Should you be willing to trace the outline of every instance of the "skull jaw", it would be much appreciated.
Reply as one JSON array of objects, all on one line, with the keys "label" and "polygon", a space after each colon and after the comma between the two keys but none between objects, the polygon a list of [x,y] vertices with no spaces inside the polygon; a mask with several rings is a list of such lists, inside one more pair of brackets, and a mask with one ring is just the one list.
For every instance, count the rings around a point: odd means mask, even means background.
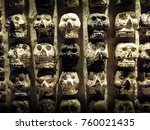
[{"label": "skull jaw", "polygon": [[78,92],[78,90],[74,88],[63,88],[62,86],[62,94],[65,95],[76,95]]},{"label": "skull jaw", "polygon": [[135,35],[135,31],[122,31],[118,30],[117,32],[116,30],[116,37],[134,37]]},{"label": "skull jaw", "polygon": [[35,62],[36,66],[36,68],[44,68],[55,69],[56,65],[54,61],[53,63],[51,60],[51,62],[40,60],[37,59]]},{"label": "skull jaw", "polygon": [[100,32],[99,30],[98,32],[94,32],[90,35],[89,40],[89,41],[93,42],[92,41],[94,42],[95,40],[95,42],[100,40],[104,40],[102,39],[106,38],[106,33],[103,31]]},{"label": "skull jaw", "polygon": [[54,30],[51,28],[42,28],[44,29],[39,28],[41,29],[36,29],[37,36],[41,37],[45,36],[46,37],[52,37],[53,35]]},{"label": "skull jaw", "polygon": [[10,37],[21,38],[27,37],[27,31],[21,32],[18,31],[14,32],[10,32],[9,35]]},{"label": "skull jaw", "polygon": [[123,68],[134,68],[136,66],[136,62],[133,60],[127,61],[129,60],[124,59],[122,60],[117,62],[117,66]]},{"label": "skull jaw", "polygon": [[40,87],[39,90],[39,95],[43,97],[49,96],[53,96],[55,93],[55,87],[53,86],[54,87],[51,86],[50,88],[46,88]]},{"label": "skull jaw", "polygon": [[10,59],[10,67],[21,68],[26,68],[30,67],[30,61],[24,62],[26,63],[20,62],[14,62],[13,60],[13,63]]},{"label": "skull jaw", "polygon": [[78,32],[70,31],[72,32],[65,32],[64,35],[65,39],[78,39],[79,37]]}]

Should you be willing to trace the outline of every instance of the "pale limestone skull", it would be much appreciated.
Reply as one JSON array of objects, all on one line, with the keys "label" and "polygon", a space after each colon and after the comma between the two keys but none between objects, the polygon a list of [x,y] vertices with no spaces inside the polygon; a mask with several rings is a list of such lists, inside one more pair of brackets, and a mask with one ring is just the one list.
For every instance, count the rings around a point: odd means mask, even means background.
[{"label": "pale limestone skull", "polygon": [[56,106],[56,102],[50,99],[43,99],[45,100],[40,100],[39,103],[38,101],[37,112],[42,113],[54,113],[55,111]]},{"label": "pale limestone skull", "polygon": [[36,79],[38,84],[38,91],[40,96],[51,96],[55,94],[56,80],[54,76],[52,75],[44,75],[42,76],[41,76]]},{"label": "pale limestone skull", "polygon": [[6,23],[5,27],[9,34],[9,36],[14,37],[20,38],[25,37],[27,37],[27,21],[24,15],[18,14],[14,14],[16,15],[13,15],[9,17],[6,19]]},{"label": "pale limestone skull", "polygon": [[25,5],[25,0],[10,0],[9,3],[8,3],[10,8],[12,8],[23,9]]},{"label": "pale limestone skull", "polygon": [[0,81],[0,103],[5,103],[7,94],[6,93],[6,85],[4,81]]},{"label": "pale limestone skull", "polygon": [[41,44],[36,44],[36,45],[33,52],[35,59],[35,64],[37,68],[47,68],[54,69],[56,65],[56,58],[55,60],[56,56],[56,51],[53,45],[52,45],[48,43],[39,43]]},{"label": "pale limestone skull", "polygon": [[62,33],[64,37],[64,38],[69,39],[75,39],[79,37],[79,30],[81,26],[81,23],[79,17],[74,13],[69,13],[65,14],[61,17],[59,25],[59,28]]},{"label": "pale limestone skull", "polygon": [[29,102],[24,100],[25,101],[13,101],[11,105],[11,112],[18,113],[29,113],[30,111],[30,106]]},{"label": "pale limestone skull", "polygon": [[87,47],[86,52],[86,57],[88,64],[89,65],[90,65],[99,60],[103,60],[108,58],[108,53],[106,48],[106,44],[104,42],[100,42],[94,43],[94,44],[90,42],[89,44],[88,42],[86,49]]},{"label": "pale limestone skull", "polygon": [[89,112],[94,113],[104,113],[108,112],[107,103],[105,100],[100,100],[96,101],[92,100],[89,104]]},{"label": "pale limestone skull", "polygon": [[116,17],[115,25],[116,27],[116,36],[119,37],[134,37],[135,33],[135,29],[136,31],[139,27],[139,20],[138,16],[135,12],[129,11],[131,12],[125,12],[119,13]]},{"label": "pale limestone skull", "polygon": [[140,81],[138,81],[139,87],[140,92],[142,96],[145,96],[150,97],[150,72],[144,72],[143,75],[143,79]]},{"label": "pale limestone skull", "polygon": [[79,78],[77,72],[62,72],[59,80],[60,87],[61,86],[63,96],[64,95],[73,95],[77,94],[79,86]]},{"label": "pale limestone skull", "polygon": [[106,37],[106,30],[110,25],[108,16],[106,14],[94,13],[92,14],[90,14],[88,18],[88,30],[89,40],[92,41],[97,40],[95,41],[102,39]]},{"label": "pale limestone skull", "polygon": [[96,73],[92,72],[91,71],[88,75],[87,84],[86,82],[87,90],[87,94],[90,96],[102,97],[100,98],[104,99],[105,94],[105,90],[107,86],[106,74],[103,70],[103,72]]},{"label": "pale limestone skull", "polygon": [[10,66],[12,67],[25,68],[30,66],[31,56],[31,51],[29,45],[25,44],[17,44],[17,45],[10,47],[8,54],[8,57],[10,62]]},{"label": "pale limestone skull", "polygon": [[132,43],[119,43],[116,47],[115,54],[117,62],[117,66],[119,67],[126,68],[132,68],[136,66],[136,61],[138,57],[138,48],[136,44]]},{"label": "pale limestone skull", "polygon": [[65,4],[66,2],[67,7],[78,7],[79,5],[79,0],[64,0]]},{"label": "pale limestone skull", "polygon": [[141,28],[140,32],[141,30],[141,35],[146,36],[150,36],[150,12],[146,12],[148,13],[143,13],[140,18],[140,30]]},{"label": "pale limestone skull", "polygon": [[114,84],[117,90],[117,93],[119,97],[132,98],[133,94],[134,96],[134,92],[136,85],[136,79],[137,77],[135,71],[129,71],[126,70],[122,71],[118,71],[116,72]]},{"label": "pale limestone skull", "polygon": [[60,57],[62,60],[62,66],[65,68],[71,68],[77,66],[79,58],[80,58],[80,49],[78,45],[79,44],[74,43],[76,44],[62,44],[60,53]]},{"label": "pale limestone skull", "polygon": [[81,105],[78,99],[73,99],[69,100],[62,100],[60,104],[60,109],[59,107],[60,111],[60,112],[67,113],[80,113],[81,111]]},{"label": "pale limestone skull", "polygon": [[88,0],[89,2],[89,6],[91,7],[95,7],[102,6],[106,7],[107,3],[108,5],[108,0]]},{"label": "pale limestone skull", "polygon": [[21,72],[20,73],[16,71],[13,71],[11,74],[11,80],[13,84],[12,88],[13,94],[15,97],[24,97],[28,96],[31,84],[31,83],[30,79],[29,74]]},{"label": "pale limestone skull", "polygon": [[132,102],[128,100],[117,100],[116,98],[115,102],[115,106],[114,111],[116,113],[134,113],[135,111],[134,106]]},{"label": "pale limestone skull", "polygon": [[37,15],[33,23],[33,27],[36,31],[38,37],[47,36],[45,37],[49,36],[47,37],[52,37],[54,32],[54,25],[53,20],[51,16],[52,15],[46,14],[40,14],[42,15]]},{"label": "pale limestone skull", "polygon": [[140,45],[139,50],[139,58],[143,60],[150,60],[150,43],[148,42],[149,43],[142,44]]}]

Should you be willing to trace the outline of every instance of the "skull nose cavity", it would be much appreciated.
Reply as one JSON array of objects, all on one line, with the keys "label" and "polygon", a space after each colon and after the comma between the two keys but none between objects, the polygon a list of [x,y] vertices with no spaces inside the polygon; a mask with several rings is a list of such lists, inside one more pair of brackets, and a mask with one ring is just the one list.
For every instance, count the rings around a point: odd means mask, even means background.
[{"label": "skull nose cavity", "polygon": [[131,19],[129,19],[126,24],[126,28],[128,28],[129,29],[133,27]]},{"label": "skull nose cavity", "polygon": [[70,28],[72,28],[72,25],[70,21],[67,22],[67,27]]},{"label": "skull nose cavity", "polygon": [[129,80],[127,80],[124,84],[126,90],[129,90],[131,85],[130,84]]},{"label": "skull nose cavity", "polygon": [[44,28],[45,26],[44,21],[41,21],[41,27]]},{"label": "skull nose cavity", "polygon": [[100,20],[97,21],[97,26],[98,26],[102,27],[103,25],[102,21]]},{"label": "skull nose cavity", "polygon": [[132,58],[132,53],[130,51],[127,55],[127,58]]},{"label": "skull nose cavity", "polygon": [[41,53],[42,55],[46,55],[46,51],[44,50],[42,50]]}]

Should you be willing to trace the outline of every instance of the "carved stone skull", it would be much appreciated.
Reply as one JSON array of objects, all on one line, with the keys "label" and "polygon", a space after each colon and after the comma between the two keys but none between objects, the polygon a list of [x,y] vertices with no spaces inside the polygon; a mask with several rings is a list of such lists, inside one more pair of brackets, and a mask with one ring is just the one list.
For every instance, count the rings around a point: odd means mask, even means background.
[{"label": "carved stone skull", "polygon": [[65,39],[75,39],[79,37],[79,30],[81,26],[81,23],[79,17],[74,13],[69,13],[65,14],[61,17],[59,25],[59,28],[63,35]]},{"label": "carved stone skull", "polygon": [[55,111],[55,106],[56,108],[55,104],[56,106],[56,102],[50,99],[45,99],[40,101],[39,102],[37,108],[37,112],[42,113],[54,113]]},{"label": "carved stone skull", "polygon": [[36,31],[38,37],[44,37],[42,36],[47,37],[52,37],[54,33],[54,25],[53,20],[51,16],[52,15],[46,14],[40,14],[42,15],[37,15],[34,21],[33,22],[33,27]]},{"label": "carved stone skull", "polygon": [[122,71],[117,71],[115,76],[115,80],[114,83],[117,90],[117,94],[118,94],[117,96],[121,98],[121,97],[128,98],[132,98],[134,94],[134,92],[136,85],[136,79],[137,77],[135,71],[129,71],[126,70]]},{"label": "carved stone skull", "polygon": [[95,101],[94,100],[90,102],[89,105],[89,112],[94,113],[106,113],[108,110],[107,106],[107,102],[105,100],[101,100]]},{"label": "carved stone skull", "polygon": [[62,60],[62,66],[65,68],[71,68],[77,66],[79,58],[80,58],[80,49],[78,45],[79,44],[74,43],[76,44],[62,44],[60,53],[60,57]]},{"label": "carved stone skull", "polygon": [[139,80],[138,82],[140,88],[139,89],[142,96],[150,97],[150,72],[146,72],[144,73],[143,74],[143,78],[140,82]]},{"label": "carved stone skull", "polygon": [[148,13],[143,13],[140,18],[140,27],[141,35],[144,36],[150,36],[150,12],[146,12]]},{"label": "carved stone skull", "polygon": [[104,39],[106,36],[106,30],[110,25],[108,16],[104,14],[96,13],[92,13],[94,14],[90,14],[88,18],[88,30],[89,40],[92,41],[96,41],[102,39]]},{"label": "carved stone skull", "polygon": [[136,66],[136,61],[138,57],[138,48],[136,44],[132,43],[119,43],[116,48],[115,53],[116,58],[117,62],[117,66],[123,68],[132,68]]},{"label": "carved stone skull", "polygon": [[114,111],[116,113],[134,113],[135,111],[134,106],[132,102],[128,100],[117,100],[116,98],[115,102],[115,106]]},{"label": "carved stone skull", "polygon": [[38,84],[38,91],[41,97],[42,96],[51,96],[55,94],[56,80],[54,76],[52,75],[45,75],[41,76],[36,79]]},{"label": "carved stone skull", "polygon": [[18,113],[29,113],[30,111],[30,106],[29,102],[24,100],[25,101],[13,101],[11,105],[11,112]]},{"label": "carved stone skull", "polygon": [[24,15],[18,14],[14,14],[16,15],[13,15],[7,18],[5,27],[8,32],[9,32],[9,36],[11,37],[15,37],[19,38],[26,37],[27,35],[27,21]]},{"label": "carved stone skull", "polygon": [[37,68],[47,68],[54,69],[56,65],[56,51],[53,45],[52,45],[48,43],[39,43],[41,44],[36,44],[36,45],[33,52],[35,59],[35,63]]},{"label": "carved stone skull", "polygon": [[107,3],[108,5],[108,0],[88,0],[89,2],[89,6],[92,7],[98,7],[98,6],[102,7],[106,7]]},{"label": "carved stone skull", "polygon": [[66,3],[66,6],[69,7],[78,7],[79,5],[79,0],[64,0],[64,3]]},{"label": "carved stone skull", "polygon": [[103,72],[97,73],[91,72],[89,73],[86,85],[87,87],[87,94],[90,96],[101,97],[101,99],[104,99],[105,94],[105,90],[107,86],[106,74],[103,70]]},{"label": "carved stone skull", "polygon": [[10,77],[13,84],[12,88],[13,94],[15,97],[24,97],[28,96],[31,84],[31,83],[30,79],[29,74],[21,72],[20,73],[16,71],[14,71],[11,73],[11,77]]},{"label": "carved stone skull", "polygon": [[23,9],[25,5],[25,0],[10,0],[9,3],[8,3],[10,8]]},{"label": "carved stone skull", "polygon": [[97,61],[99,60],[103,60],[108,58],[108,53],[106,48],[106,44],[103,42],[99,42],[95,43],[94,44],[92,43],[88,43],[87,46],[86,53],[86,57],[88,65],[89,66],[93,64]]},{"label": "carved stone skull", "polygon": [[31,53],[29,45],[25,44],[17,44],[17,45],[10,47],[8,54],[8,57],[10,62],[10,66],[13,67],[21,68],[25,68],[30,66],[31,57]]},{"label": "carved stone skull", "polygon": [[78,99],[73,99],[69,100],[62,100],[60,104],[60,109],[59,107],[60,111],[60,112],[67,113],[80,113],[81,111],[81,105]]},{"label": "carved stone skull", "polygon": [[135,29],[136,31],[139,27],[139,20],[138,16],[135,12],[129,11],[131,12],[125,12],[119,13],[116,17],[115,25],[116,27],[116,36],[119,37],[134,37],[135,33]]},{"label": "carved stone skull", "polygon": [[78,93],[79,83],[79,78],[77,72],[62,72],[60,77],[59,82],[60,85],[62,90],[62,94],[65,95],[74,95]]},{"label": "carved stone skull", "polygon": [[139,57],[143,60],[149,60],[150,62],[150,43],[148,42],[149,43],[142,44],[140,45],[139,50]]}]

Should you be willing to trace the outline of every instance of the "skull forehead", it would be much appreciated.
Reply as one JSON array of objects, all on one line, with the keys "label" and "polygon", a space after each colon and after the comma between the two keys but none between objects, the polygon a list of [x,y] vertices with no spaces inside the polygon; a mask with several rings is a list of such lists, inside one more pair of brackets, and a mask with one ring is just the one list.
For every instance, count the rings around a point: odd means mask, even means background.
[{"label": "skull forehead", "polygon": [[124,12],[117,14],[116,19],[116,20],[119,19],[120,21],[120,19],[124,20],[129,18],[129,17],[133,19],[137,19],[137,21],[139,17],[138,16],[135,12],[129,11],[131,12]]},{"label": "skull forehead", "polygon": [[130,48],[135,48],[137,51],[137,45],[134,43],[119,43],[116,47],[116,49],[117,51],[121,49],[121,48],[132,49]]},{"label": "skull forehead", "polygon": [[68,77],[66,78],[71,78],[72,74],[73,75],[77,78],[78,78],[78,76],[77,72],[62,72],[61,77],[61,78]]},{"label": "skull forehead", "polygon": [[51,15],[47,14],[40,14],[42,15],[37,15],[36,17],[36,21],[38,19],[39,21],[39,17],[41,21],[42,20],[48,18],[50,19],[48,20],[52,20],[52,19]]},{"label": "skull forehead", "polygon": [[[20,14],[16,14],[11,16],[12,20],[15,20],[19,22],[21,20],[25,21],[26,22],[25,16]],[[18,18],[20,19],[15,19]]]},{"label": "skull forehead", "polygon": [[107,15],[98,13],[93,13],[89,15],[89,19],[93,18],[91,17],[96,17],[100,18],[104,17],[108,18]]},{"label": "skull forehead", "polygon": [[67,44],[62,44],[61,49],[67,48],[68,49],[73,49],[74,48],[78,50],[76,51],[80,51],[80,46],[79,48],[78,44],[74,43],[76,44],[72,44],[66,45]]},{"label": "skull forehead", "polygon": [[74,18],[79,21],[80,21],[78,16],[76,15],[78,14],[72,13],[66,13],[68,14],[64,14],[61,18],[61,20],[64,19],[70,19]]}]

